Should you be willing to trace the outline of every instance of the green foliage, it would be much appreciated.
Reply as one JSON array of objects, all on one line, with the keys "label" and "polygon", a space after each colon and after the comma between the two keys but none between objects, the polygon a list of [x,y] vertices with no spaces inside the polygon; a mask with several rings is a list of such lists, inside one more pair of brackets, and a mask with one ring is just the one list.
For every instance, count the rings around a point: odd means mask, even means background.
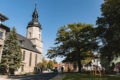
[{"label": "green foliage", "polygon": [[47,64],[47,68],[52,70],[54,66],[54,63],[51,59]]},{"label": "green foliage", "polygon": [[18,69],[21,65],[21,59],[22,55],[20,47],[18,44],[18,41],[16,33],[16,29],[14,28],[10,31],[9,35],[5,41],[5,45],[4,45],[2,57],[1,64],[0,65],[4,67],[6,72],[8,73],[9,72],[14,74],[14,71]]},{"label": "green foliage", "polygon": [[100,49],[101,56],[101,59],[106,58],[107,58],[109,65],[112,59],[113,60],[114,57],[120,55],[120,40],[119,42],[120,38],[120,0],[104,0],[104,4],[103,2],[101,10],[102,12],[102,16],[100,17],[98,17],[97,22],[98,27],[97,30],[99,38],[102,40],[104,47],[103,45]]},{"label": "green foliage", "polygon": [[46,70],[47,68],[47,62],[43,57],[42,62],[38,63],[37,66],[38,68],[39,66],[42,70]]},{"label": "green foliage", "polygon": [[53,60],[46,61],[48,60],[43,59],[42,62],[41,61],[38,65],[37,63],[37,67],[39,67],[43,69],[41,70],[46,70],[51,69],[52,70],[54,66],[55,63],[56,65],[56,61],[55,60],[51,61]]},{"label": "green foliage", "polygon": [[67,62],[76,62],[78,63],[79,71],[81,71],[82,64],[81,66],[81,60],[84,60],[85,58],[93,55],[92,51],[96,49],[97,47],[96,41],[95,28],[91,27],[93,26],[89,24],[85,24],[79,23],[77,24],[70,24],[66,26],[61,27],[58,31],[56,41],[55,39],[55,43],[56,47],[51,47],[53,48],[49,49],[47,54],[49,58],[53,58],[58,56],[63,57],[65,57],[64,61]]}]

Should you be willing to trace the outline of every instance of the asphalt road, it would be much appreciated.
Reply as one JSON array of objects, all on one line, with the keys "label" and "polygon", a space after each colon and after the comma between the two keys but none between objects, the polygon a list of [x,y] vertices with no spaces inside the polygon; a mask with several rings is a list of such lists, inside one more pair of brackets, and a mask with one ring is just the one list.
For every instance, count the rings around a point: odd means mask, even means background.
[{"label": "asphalt road", "polygon": [[33,75],[23,76],[11,76],[11,80],[50,80],[59,74],[53,73],[44,73],[42,74]]}]

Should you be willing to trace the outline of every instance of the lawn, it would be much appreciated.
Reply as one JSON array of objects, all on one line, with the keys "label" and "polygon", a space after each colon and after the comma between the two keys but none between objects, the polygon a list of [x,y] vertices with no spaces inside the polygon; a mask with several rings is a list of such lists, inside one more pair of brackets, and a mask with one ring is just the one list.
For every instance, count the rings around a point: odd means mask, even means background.
[{"label": "lawn", "polygon": [[114,76],[106,75],[99,77],[101,76],[94,76],[89,74],[85,74],[75,73],[70,73],[68,74],[64,74],[64,76],[62,80],[120,80],[120,74],[119,76],[115,75]]}]

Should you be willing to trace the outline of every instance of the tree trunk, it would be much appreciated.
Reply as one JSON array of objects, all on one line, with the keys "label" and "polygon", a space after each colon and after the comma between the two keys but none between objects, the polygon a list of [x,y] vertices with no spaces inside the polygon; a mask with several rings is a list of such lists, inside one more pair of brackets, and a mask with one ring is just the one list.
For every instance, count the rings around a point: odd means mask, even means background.
[{"label": "tree trunk", "polygon": [[77,69],[77,63],[75,61],[73,64],[74,71],[78,70]]},{"label": "tree trunk", "polygon": [[15,69],[9,68],[9,71],[10,75],[14,75],[15,71]]},{"label": "tree trunk", "polygon": [[78,72],[81,73],[82,63],[81,65],[81,60],[79,60],[77,61],[78,67]]}]

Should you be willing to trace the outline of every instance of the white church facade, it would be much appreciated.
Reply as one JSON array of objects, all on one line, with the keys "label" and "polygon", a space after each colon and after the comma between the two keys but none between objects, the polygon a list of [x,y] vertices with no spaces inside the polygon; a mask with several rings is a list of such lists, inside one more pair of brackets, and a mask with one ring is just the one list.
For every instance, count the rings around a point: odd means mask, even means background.
[{"label": "white church facade", "polygon": [[35,7],[33,14],[32,15],[32,19],[28,24],[27,29],[27,33],[26,37],[23,36],[19,34],[17,34],[20,46],[21,46],[22,56],[22,61],[23,59],[22,64],[22,65],[18,71],[16,71],[16,74],[33,72],[36,65],[37,64],[40,62],[42,62],[42,48],[43,42],[42,44],[41,30],[42,32],[41,24],[39,22],[38,17],[39,19],[38,13]]}]

